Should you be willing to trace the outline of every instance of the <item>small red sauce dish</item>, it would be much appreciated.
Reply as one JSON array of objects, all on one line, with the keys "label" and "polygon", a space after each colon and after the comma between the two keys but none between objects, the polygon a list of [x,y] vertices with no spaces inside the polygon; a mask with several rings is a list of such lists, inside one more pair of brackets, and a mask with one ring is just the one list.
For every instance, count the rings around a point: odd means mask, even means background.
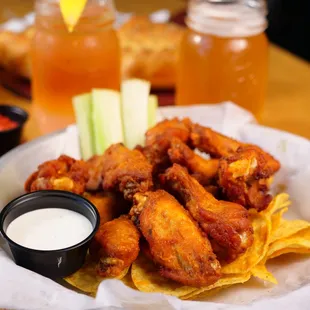
[{"label": "small red sauce dish", "polygon": [[0,156],[17,146],[20,142],[24,125],[28,118],[28,113],[24,110],[18,107],[14,106],[4,105],[0,105]]}]

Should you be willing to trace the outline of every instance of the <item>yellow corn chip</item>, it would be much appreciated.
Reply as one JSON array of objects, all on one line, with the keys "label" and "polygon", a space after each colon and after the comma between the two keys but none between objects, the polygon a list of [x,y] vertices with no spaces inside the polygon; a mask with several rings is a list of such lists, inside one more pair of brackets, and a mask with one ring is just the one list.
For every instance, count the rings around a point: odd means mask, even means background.
[{"label": "yellow corn chip", "polygon": [[[90,295],[95,296],[97,292],[97,290],[100,284],[105,278],[100,277],[97,273],[96,270],[96,264],[95,262],[91,260],[90,256],[88,256],[85,263],[83,267],[73,274],[63,279],[71,285],[80,290]],[[118,279],[122,279],[127,273],[129,268],[126,268],[121,275],[116,278]]]},{"label": "yellow corn chip", "polygon": [[250,210],[250,218],[253,226],[254,232],[254,240],[252,245],[244,254],[239,257],[233,262],[223,266],[222,271],[223,274],[240,274],[250,272],[252,268],[258,264],[265,256],[268,250],[268,244],[271,232],[271,218],[266,216],[261,213],[258,213],[254,210]]},{"label": "yellow corn chip", "polygon": [[270,241],[271,242],[272,237],[277,229],[279,228],[282,218],[284,213],[288,211],[288,208],[286,207],[280,210],[272,215],[271,217],[272,225],[272,229]]},{"label": "yellow corn chip", "polygon": [[208,296],[211,291],[215,289],[218,289],[233,285],[233,284],[237,284],[247,282],[251,277],[251,272],[246,272],[248,273],[240,274],[235,274],[225,275],[221,278],[215,283],[209,286],[200,288],[188,294],[181,297],[181,299],[192,299],[199,296],[199,298],[203,297]]},{"label": "yellow corn chip", "polygon": [[[281,255],[285,253],[291,253],[287,251],[289,250],[288,249],[294,250],[294,253],[304,253],[305,250],[307,252],[310,248],[310,228],[306,228],[292,235],[285,238],[279,239],[272,243],[269,248],[267,255],[268,259]],[[299,249],[303,249],[304,250],[299,250]]]},{"label": "yellow corn chip", "polygon": [[180,297],[180,299],[187,300],[198,300],[202,299],[204,300],[208,298],[212,297],[217,294],[222,290],[226,288],[228,288],[232,285],[225,285],[221,287],[220,287],[205,291],[201,293],[197,290],[197,294],[195,291],[192,293],[185,296]]},{"label": "yellow corn chip", "polygon": [[121,280],[125,285],[133,289],[136,289],[137,290],[136,286],[134,284],[131,276],[131,272],[127,272],[127,273]]},{"label": "yellow corn chip", "polygon": [[162,293],[173,296],[180,297],[188,294],[198,289],[197,288],[183,285],[171,280],[165,278],[160,275],[158,271],[153,262],[141,254],[132,265],[131,274],[133,282],[137,289],[144,292],[153,292]]},{"label": "yellow corn chip", "polygon": [[281,239],[285,239],[305,229],[310,227],[310,223],[306,221],[302,220],[291,220],[281,219],[279,227],[274,231],[271,237],[270,243],[272,243],[276,241]]},{"label": "yellow corn chip", "polygon": [[251,271],[252,275],[265,281],[266,281],[270,282],[274,284],[278,284],[277,280],[276,279],[273,275],[272,273],[267,270],[265,265],[264,264],[260,264],[253,267],[253,269]]},{"label": "yellow corn chip", "polygon": [[266,209],[261,212],[261,214],[265,215],[268,217],[275,213],[277,211],[281,209],[289,206],[291,202],[289,200],[289,195],[285,193],[280,193],[282,194],[279,194],[275,197],[274,198]]},{"label": "yellow corn chip", "polygon": [[298,254],[310,254],[310,249],[304,248],[305,247],[294,246],[296,247],[291,247],[282,249],[274,252],[270,254],[271,255],[267,258],[270,259],[286,254],[293,254],[291,253]]}]

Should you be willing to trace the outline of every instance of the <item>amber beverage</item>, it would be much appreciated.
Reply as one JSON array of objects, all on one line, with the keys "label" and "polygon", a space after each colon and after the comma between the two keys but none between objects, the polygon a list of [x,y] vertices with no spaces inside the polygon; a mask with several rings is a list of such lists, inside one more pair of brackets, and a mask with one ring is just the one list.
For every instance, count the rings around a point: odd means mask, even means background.
[{"label": "amber beverage", "polygon": [[68,32],[60,12],[58,0],[36,0],[36,28],[32,51],[33,75],[32,81],[33,103],[33,114],[39,126],[41,135],[63,127],[74,122],[72,103],[72,97],[78,94],[88,92],[93,88],[108,88],[118,90],[120,86],[120,51],[118,39],[113,26],[115,18],[113,4],[110,0],[89,0],[80,20],[72,33]]},{"label": "amber beverage", "polygon": [[182,39],[179,55],[177,85],[177,104],[181,105],[205,103],[218,103],[229,100],[249,110],[259,118],[264,104],[267,78],[268,52],[268,44],[264,31],[266,27],[265,11],[263,2],[257,1],[248,1],[233,1],[226,3],[196,0],[191,0],[189,6],[187,20],[188,28]]}]

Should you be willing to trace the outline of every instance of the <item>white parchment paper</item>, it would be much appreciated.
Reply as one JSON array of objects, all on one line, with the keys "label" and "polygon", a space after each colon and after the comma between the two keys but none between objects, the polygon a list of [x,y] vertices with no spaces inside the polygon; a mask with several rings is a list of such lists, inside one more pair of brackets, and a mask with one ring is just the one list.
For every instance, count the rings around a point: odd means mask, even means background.
[{"label": "white parchment paper", "polygon": [[[269,270],[274,273],[279,283],[278,285],[266,284],[254,278],[242,285],[237,285],[225,290],[206,301],[182,301],[176,298],[159,294],[148,294],[135,291],[125,286],[119,280],[106,280],[101,283],[96,299],[76,293],[61,285],[39,275],[15,265],[8,254],[4,250],[5,246],[0,247],[0,307],[11,309],[145,309],[174,309],[179,310],[184,309],[207,310],[224,309],[234,310],[239,309],[285,309],[289,310],[310,309],[310,258],[306,256],[288,256],[273,260],[268,266]],[[252,115],[246,111],[230,103],[225,103],[218,105],[203,105],[188,107],[168,107],[160,109],[158,119],[176,117],[189,117],[194,121],[246,142],[250,142],[258,145],[267,150],[282,162],[282,169],[275,178],[274,191],[278,190],[280,185],[285,186],[293,202],[288,215],[292,218],[302,218],[310,220],[310,192],[309,188],[310,174],[310,165],[309,161],[310,147],[309,140],[287,133],[257,125]],[[10,200],[23,193],[23,184],[28,175],[36,169],[37,165],[46,160],[57,158],[62,152],[75,157],[79,156],[77,131],[75,126],[70,126],[64,131],[32,142],[8,153],[0,159],[0,210]]]}]

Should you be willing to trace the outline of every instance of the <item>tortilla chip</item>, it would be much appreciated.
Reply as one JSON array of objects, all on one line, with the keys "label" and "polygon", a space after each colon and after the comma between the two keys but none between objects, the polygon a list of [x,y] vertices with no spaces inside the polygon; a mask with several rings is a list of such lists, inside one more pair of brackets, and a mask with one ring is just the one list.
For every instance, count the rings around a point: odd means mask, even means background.
[{"label": "tortilla chip", "polygon": [[271,218],[266,216],[261,213],[258,213],[254,210],[250,210],[249,212],[254,231],[254,240],[252,246],[243,254],[234,261],[222,267],[222,274],[241,274],[250,272],[252,268],[258,264],[266,255],[268,248],[269,239],[271,234]]},{"label": "tortilla chip", "polygon": [[[225,275],[221,278],[215,283],[209,286],[200,288],[188,294],[181,297],[181,299],[189,299],[198,298],[207,297],[212,292],[216,292],[223,288],[236,284],[238,284],[246,282],[251,278],[251,272],[247,272],[249,273],[239,274],[235,274]],[[218,289],[217,291],[213,291],[213,290]]]},{"label": "tortilla chip", "polygon": [[268,271],[265,265],[266,264],[258,264],[260,265],[256,265],[251,271],[253,276],[261,279],[265,281],[270,282],[274,284],[278,284],[277,280],[276,279],[271,272]]},{"label": "tortilla chip", "polygon": [[285,248],[274,252],[270,254],[271,255],[267,258],[270,259],[275,258],[282,255],[287,254],[293,254],[291,253],[298,254],[310,254],[310,249],[308,249],[301,247],[288,247],[290,248]]},{"label": "tortilla chip", "polygon": [[310,227],[310,222],[309,222],[302,220],[291,220],[281,219],[279,227],[274,231],[271,237],[270,243],[272,243],[276,241],[281,239],[285,239],[301,231]]},{"label": "tortilla chip", "polygon": [[198,289],[197,288],[183,285],[176,282],[172,280],[167,279],[161,276],[158,272],[158,270],[152,261],[148,259],[143,255],[139,255],[139,256],[133,264],[131,270],[131,274],[133,282],[137,289],[143,292],[153,292],[162,293],[173,296],[180,297],[188,294]]},{"label": "tortilla chip", "polygon": [[[63,279],[68,283],[81,291],[95,297],[98,288],[100,284],[103,280],[108,278],[100,277],[96,272],[96,262],[93,261],[90,256],[87,256],[86,261],[82,268],[73,274]],[[127,273],[129,268],[126,268],[121,275],[116,278],[121,280]]]},{"label": "tortilla chip", "polygon": [[[267,255],[268,259],[284,254],[289,253],[302,253],[307,252],[310,248],[310,228],[306,228],[292,235],[285,238],[279,239],[272,243],[269,248]],[[288,252],[290,248],[294,252]]]},{"label": "tortilla chip", "polygon": [[272,229],[270,241],[271,243],[272,237],[277,229],[279,228],[282,218],[284,213],[288,211],[288,208],[286,207],[284,208],[283,208],[277,212],[273,214],[272,213],[271,219],[272,225]]},{"label": "tortilla chip", "polygon": [[134,284],[131,276],[131,272],[127,272],[127,273],[121,280],[125,285],[133,289],[137,290],[137,288]]},{"label": "tortilla chip", "polygon": [[221,287],[220,287],[205,291],[201,293],[197,292],[199,293],[194,292],[185,296],[180,297],[181,299],[186,300],[205,300],[216,295],[217,294],[222,290],[230,287],[230,285],[226,285]]},{"label": "tortilla chip", "polygon": [[274,197],[273,199],[267,208],[260,213],[268,217],[269,217],[276,212],[281,209],[289,206],[291,203],[289,200],[289,195],[285,193],[281,193]]}]

